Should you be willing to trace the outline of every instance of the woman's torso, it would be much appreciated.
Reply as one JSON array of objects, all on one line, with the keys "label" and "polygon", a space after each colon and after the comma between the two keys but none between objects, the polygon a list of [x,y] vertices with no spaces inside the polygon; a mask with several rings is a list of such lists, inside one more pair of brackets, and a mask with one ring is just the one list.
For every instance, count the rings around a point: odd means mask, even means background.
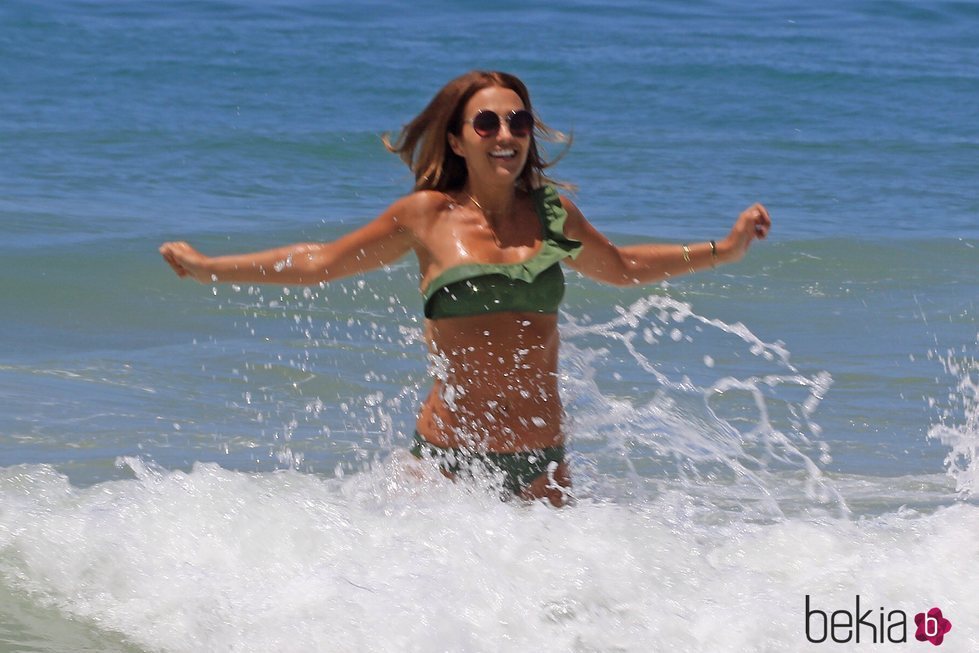
[{"label": "woman's torso", "polygon": [[[557,372],[559,342],[556,309],[565,288],[559,262],[578,245],[563,238],[563,211],[554,189],[541,190],[517,196],[512,217],[494,230],[484,213],[459,198],[447,195],[425,223],[418,252],[426,304],[426,332],[435,382],[419,414],[417,429],[429,442],[444,447],[477,447],[496,452],[549,447],[563,442]],[[495,294],[485,292],[487,286],[494,286]]]},{"label": "woman's torso", "polygon": [[434,379],[433,386],[420,411],[417,428],[424,437],[434,444],[445,447],[475,447],[493,451],[510,451],[551,447],[563,442],[561,430],[562,408],[558,392],[557,368],[558,348],[557,316],[552,315],[501,313],[482,316],[460,317],[428,321],[427,330]]}]

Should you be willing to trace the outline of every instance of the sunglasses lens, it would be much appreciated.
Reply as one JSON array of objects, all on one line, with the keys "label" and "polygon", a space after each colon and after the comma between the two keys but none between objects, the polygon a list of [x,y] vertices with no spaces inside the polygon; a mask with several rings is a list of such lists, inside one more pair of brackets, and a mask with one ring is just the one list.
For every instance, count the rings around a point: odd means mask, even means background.
[{"label": "sunglasses lens", "polygon": [[500,128],[500,121],[499,117],[495,112],[489,111],[481,111],[472,120],[473,127],[476,133],[481,137],[487,137],[496,134]]},{"label": "sunglasses lens", "polygon": [[519,110],[510,114],[508,122],[510,130],[513,136],[520,137],[525,137],[530,135],[534,128],[535,122],[533,115],[528,110]]}]

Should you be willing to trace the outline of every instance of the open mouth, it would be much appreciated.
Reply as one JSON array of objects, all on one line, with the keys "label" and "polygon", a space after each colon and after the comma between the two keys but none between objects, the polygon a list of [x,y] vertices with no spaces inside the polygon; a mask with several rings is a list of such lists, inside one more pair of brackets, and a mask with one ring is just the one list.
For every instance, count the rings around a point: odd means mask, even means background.
[{"label": "open mouth", "polygon": [[503,149],[501,150],[497,150],[490,153],[490,157],[497,159],[511,159],[515,158],[516,154],[516,150],[512,149]]}]

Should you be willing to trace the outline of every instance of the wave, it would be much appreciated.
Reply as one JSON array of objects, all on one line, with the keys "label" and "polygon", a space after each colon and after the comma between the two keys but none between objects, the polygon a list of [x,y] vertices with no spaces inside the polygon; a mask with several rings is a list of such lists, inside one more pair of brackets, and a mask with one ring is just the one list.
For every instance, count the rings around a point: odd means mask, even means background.
[{"label": "wave", "polygon": [[121,461],[135,477],[79,489],[47,466],[28,466],[0,469],[0,587],[41,610],[54,609],[91,628],[150,651],[443,650],[651,650],[728,651],[807,650],[803,610],[806,595],[820,606],[850,607],[857,593],[866,604],[913,612],[939,605],[954,625],[948,650],[969,650],[979,643],[979,630],[971,620],[974,586],[964,570],[979,564],[971,542],[979,524],[979,507],[962,504],[924,514],[908,509],[858,521],[823,516],[786,518],[765,523],[720,519],[679,491],[666,491],[656,499],[625,505],[586,500],[566,509],[500,503],[490,492],[445,481],[400,459],[343,481],[290,472],[251,474],[200,464],[188,473],[162,470],[137,459]]}]

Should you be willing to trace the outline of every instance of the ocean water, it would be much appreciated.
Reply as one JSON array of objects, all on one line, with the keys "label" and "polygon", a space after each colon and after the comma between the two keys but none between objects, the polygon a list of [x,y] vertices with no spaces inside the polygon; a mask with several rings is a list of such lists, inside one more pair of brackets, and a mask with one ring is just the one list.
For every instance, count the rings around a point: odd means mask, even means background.
[{"label": "ocean water", "polygon": [[[0,651],[700,651],[923,650],[913,617],[936,606],[953,623],[940,651],[979,649],[979,504],[979,194],[979,4],[972,2],[459,2],[143,2],[3,0],[0,14]],[[412,186],[409,173],[378,139],[411,119],[445,81],[472,68],[505,69],[523,77],[545,122],[575,138],[553,175],[580,186],[574,200],[595,225],[618,242],[721,239],[741,208],[762,200],[776,221],[771,236],[738,265],[643,288],[606,288],[571,274],[561,323],[561,370],[577,502],[564,510],[497,500],[489,478],[456,485],[411,464],[404,452],[428,377],[414,261],[323,287],[212,287],[177,280],[155,252],[162,240],[185,239],[213,254],[337,236],[374,216]],[[834,613],[867,611],[874,626],[847,627]]]}]

